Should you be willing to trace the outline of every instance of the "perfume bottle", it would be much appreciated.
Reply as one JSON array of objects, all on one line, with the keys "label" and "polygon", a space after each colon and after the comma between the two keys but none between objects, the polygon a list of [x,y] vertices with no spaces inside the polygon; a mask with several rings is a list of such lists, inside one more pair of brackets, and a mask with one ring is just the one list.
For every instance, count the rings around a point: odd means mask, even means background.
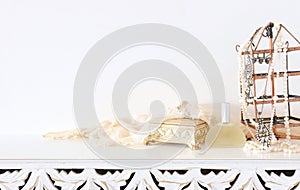
[{"label": "perfume bottle", "polygon": [[222,122],[220,125],[221,128],[217,137],[212,146],[212,147],[217,148],[239,148],[243,147],[246,141],[245,135],[239,127],[231,123],[230,122],[230,104],[228,103],[222,103],[221,112],[222,110]]}]

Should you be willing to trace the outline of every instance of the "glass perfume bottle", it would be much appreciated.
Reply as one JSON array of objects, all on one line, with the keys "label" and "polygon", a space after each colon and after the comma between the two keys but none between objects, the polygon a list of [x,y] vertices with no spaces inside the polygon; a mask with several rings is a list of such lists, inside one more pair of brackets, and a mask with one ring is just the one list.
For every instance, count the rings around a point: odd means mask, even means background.
[{"label": "glass perfume bottle", "polygon": [[221,128],[217,137],[212,146],[212,147],[217,148],[239,148],[243,147],[246,141],[245,135],[239,127],[231,123],[230,122],[230,104],[228,103],[222,103],[222,109],[221,107],[222,115],[222,122],[220,125]]}]

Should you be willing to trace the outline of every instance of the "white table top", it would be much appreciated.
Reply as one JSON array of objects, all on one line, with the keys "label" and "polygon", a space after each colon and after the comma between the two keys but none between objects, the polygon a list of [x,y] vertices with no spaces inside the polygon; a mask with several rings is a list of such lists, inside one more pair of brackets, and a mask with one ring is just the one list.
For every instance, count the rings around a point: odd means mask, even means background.
[{"label": "white table top", "polygon": [[[72,140],[48,140],[38,135],[20,135],[16,136],[8,135],[0,137],[0,160],[9,159],[71,159],[80,160],[99,159],[99,157],[86,145],[84,141],[80,139]],[[176,156],[175,160],[208,160],[212,159],[223,160],[237,159],[242,160],[247,159],[247,160],[251,159],[255,160],[264,159],[274,160],[278,159],[283,160],[300,160],[300,154],[274,153],[252,153],[246,152],[241,148],[210,148],[204,153],[199,153],[186,147],[180,154]],[[166,159],[162,151],[151,155],[147,154],[147,149],[145,149],[138,159]],[[126,152],[119,152],[115,159],[134,159],[137,157],[133,155],[126,155]],[[182,146],[184,145],[170,144],[159,145],[171,150],[175,146]],[[116,151],[120,151],[119,146],[110,146],[106,148],[113,152]]]},{"label": "white table top", "polygon": [[[98,166],[102,168],[118,168],[122,167],[131,168],[135,167],[139,168],[143,167],[148,168],[158,167],[163,168],[193,168],[196,166],[211,168],[244,168],[248,169],[257,168],[278,168],[291,169],[300,168],[300,154],[270,153],[247,153],[241,148],[211,148],[202,155],[182,145],[183,148],[181,152],[174,158],[166,158],[162,153],[150,154],[146,149],[139,155],[132,155],[116,146],[107,147],[108,151],[117,153],[115,157],[108,159],[102,159],[95,154],[86,144],[83,140],[49,140],[45,139],[40,135],[21,135],[17,136],[7,135],[0,135],[0,167],[3,168],[54,168],[74,168],[78,167],[93,168]],[[164,147],[168,150],[181,145],[169,144],[165,144]]]}]

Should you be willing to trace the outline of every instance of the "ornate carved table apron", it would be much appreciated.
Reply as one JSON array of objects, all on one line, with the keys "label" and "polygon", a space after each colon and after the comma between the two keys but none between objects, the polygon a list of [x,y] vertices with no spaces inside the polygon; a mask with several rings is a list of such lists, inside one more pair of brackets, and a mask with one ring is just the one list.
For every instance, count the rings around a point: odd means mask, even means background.
[{"label": "ornate carved table apron", "polygon": [[[124,159],[124,163],[133,163],[138,162],[144,164],[146,168],[140,168],[122,167],[114,165],[114,160],[108,160],[99,159],[81,140],[59,141],[47,141],[38,136],[1,136],[0,141],[1,148],[0,155],[0,166],[1,170],[0,179],[0,190],[34,189],[38,190],[45,189],[60,189],[64,190],[71,189],[109,189],[115,190],[120,189],[133,190],[148,189],[155,190],[164,189],[168,190],[185,189],[250,189],[276,189],[280,190],[289,189],[300,189],[300,154],[291,155],[282,153],[245,153],[242,149],[236,148],[214,148],[210,149],[204,154],[197,154],[186,147],[175,159],[167,160],[161,160],[162,164],[152,167],[147,167],[151,159],[162,159],[154,155],[150,158],[145,156],[145,159]],[[167,147],[175,145],[163,145]],[[123,158],[115,158],[119,161]]]}]

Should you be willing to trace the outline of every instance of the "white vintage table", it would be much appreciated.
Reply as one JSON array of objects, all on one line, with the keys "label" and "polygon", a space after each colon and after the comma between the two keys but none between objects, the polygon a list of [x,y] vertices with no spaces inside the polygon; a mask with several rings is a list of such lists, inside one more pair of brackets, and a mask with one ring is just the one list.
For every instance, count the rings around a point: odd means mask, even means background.
[{"label": "white vintage table", "polygon": [[[300,154],[268,153],[250,154],[245,152],[239,148],[211,148],[204,154],[199,155],[186,147],[176,158],[169,160],[164,160],[163,156],[159,154],[149,156],[145,150],[144,158],[135,159],[120,152],[119,157],[107,161],[99,158],[90,150],[82,140],[54,141],[46,140],[39,136],[2,136],[0,138],[0,144],[1,148],[0,155],[0,190],[34,189],[39,190],[45,189],[49,190],[56,189],[68,190],[83,189],[106,189],[119,190],[117,189],[144,190],[148,189],[155,190],[164,189],[168,190],[185,189],[247,189],[251,190],[276,189],[280,190],[289,189],[300,189]],[[144,164],[145,168],[139,168],[121,167],[113,164],[114,159],[119,161],[123,159],[124,163],[137,163]],[[150,159],[162,160],[162,164],[152,167],[147,167]],[[117,150],[118,152],[118,147],[109,147],[112,151]],[[175,145],[162,145],[171,148]]]}]

